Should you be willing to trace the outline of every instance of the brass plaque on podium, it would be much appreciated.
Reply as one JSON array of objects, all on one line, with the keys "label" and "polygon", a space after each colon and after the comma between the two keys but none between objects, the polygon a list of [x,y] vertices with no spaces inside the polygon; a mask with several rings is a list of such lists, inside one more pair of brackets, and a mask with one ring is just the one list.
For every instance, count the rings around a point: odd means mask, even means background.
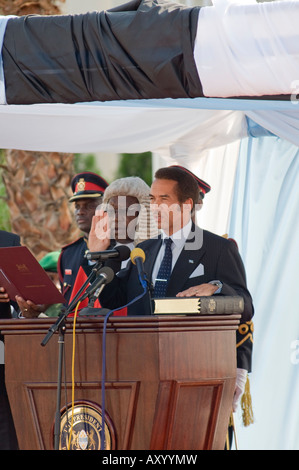
[{"label": "brass plaque on podium", "polygon": [[100,406],[94,403],[86,401],[76,402],[73,410],[71,403],[68,408],[68,409],[63,412],[61,418],[60,445],[60,450],[113,450],[115,447],[115,436],[113,424],[105,412],[104,432],[105,436],[104,443],[104,448],[102,449],[102,445],[101,438],[103,422],[102,415],[102,410]]}]

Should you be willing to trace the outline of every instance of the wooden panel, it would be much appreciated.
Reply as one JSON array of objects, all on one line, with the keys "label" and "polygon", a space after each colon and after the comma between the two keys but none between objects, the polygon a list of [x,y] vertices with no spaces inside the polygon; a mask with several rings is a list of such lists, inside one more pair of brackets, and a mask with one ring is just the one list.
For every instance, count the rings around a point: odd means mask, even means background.
[{"label": "wooden panel", "polygon": [[214,432],[219,410],[220,402],[223,390],[223,382],[217,381],[209,381],[205,382],[177,382],[174,388],[174,398],[172,402],[172,416],[169,425],[166,449],[180,449],[185,450],[210,449],[213,441]]},{"label": "wooden panel", "polygon": [[[31,421],[33,434],[22,436],[22,444],[28,448],[32,445],[33,435],[38,443],[37,448],[42,450],[53,448],[53,429],[56,405],[56,385],[52,383],[27,383],[23,385],[27,395],[29,405],[27,418]],[[105,382],[106,400],[106,411],[117,427],[117,432],[116,439],[123,449],[130,449],[132,435],[134,427],[135,416],[140,382],[112,382]],[[82,399],[97,403],[101,403],[101,382],[86,382],[84,383],[76,383],[76,400]],[[65,397],[65,387],[62,392],[62,407],[71,404],[71,384],[67,384],[66,389],[66,400]],[[47,407],[43,406],[46,401]]]},{"label": "wooden panel", "polygon": [[219,409],[223,392],[224,381],[218,380],[210,380],[208,381],[191,381],[161,382],[160,385],[151,445],[151,449],[159,450],[166,449],[194,450],[201,449],[211,449],[213,445],[213,440],[215,428],[219,413]]},{"label": "wooden panel", "polygon": [[[113,422],[116,432],[117,449],[173,449],[223,449],[233,395],[236,367],[235,334],[239,321],[239,315],[197,317],[113,317],[107,322],[105,361],[106,368],[105,387],[105,410]],[[44,348],[41,343],[48,330],[54,324],[55,319],[21,320],[4,320],[0,322],[0,330],[5,335],[6,384],[21,449],[51,449],[52,439],[51,434],[56,406],[56,389],[59,345],[56,333]],[[103,318],[91,319],[78,318],[76,328],[75,379],[75,400],[86,399],[101,405]],[[66,319],[65,351],[67,399],[62,389],[62,408],[70,399],[73,334],[73,319]]]}]

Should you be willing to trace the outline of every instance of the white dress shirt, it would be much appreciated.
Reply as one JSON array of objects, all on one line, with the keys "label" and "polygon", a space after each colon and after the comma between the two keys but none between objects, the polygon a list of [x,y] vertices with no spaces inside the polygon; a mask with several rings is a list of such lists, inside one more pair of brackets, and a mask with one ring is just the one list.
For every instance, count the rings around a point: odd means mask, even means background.
[{"label": "white dress shirt", "polygon": [[[188,223],[181,229],[173,234],[169,237],[163,230],[161,233],[162,241],[166,238],[171,238],[173,242],[171,246],[172,252],[172,271],[174,267],[189,235],[191,230],[192,225],[191,218]],[[163,242],[162,244],[155,261],[152,273],[152,282],[154,287],[155,281],[157,277],[160,266],[164,256],[165,250],[165,246]]]}]

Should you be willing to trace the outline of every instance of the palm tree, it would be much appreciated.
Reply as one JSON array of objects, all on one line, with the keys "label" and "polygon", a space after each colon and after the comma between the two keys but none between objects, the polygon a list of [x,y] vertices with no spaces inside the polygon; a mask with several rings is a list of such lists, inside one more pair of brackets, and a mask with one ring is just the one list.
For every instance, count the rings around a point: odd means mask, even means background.
[{"label": "palm tree", "polygon": [[[77,237],[78,233],[68,201],[70,194],[70,184],[74,171],[73,154],[66,154],[50,152],[35,152],[8,150],[5,154],[5,163],[2,167],[2,177],[6,188],[7,204],[9,208],[12,230],[21,236],[22,244],[28,247],[39,260],[47,252],[57,250]],[[60,10],[57,4],[65,1],[45,0],[0,0],[0,13],[4,15],[51,14],[59,14]]]},{"label": "palm tree", "polygon": [[35,14],[50,15],[59,14],[60,12],[59,4],[64,3],[65,0],[36,0],[32,1],[28,0],[0,0],[0,9],[3,15],[16,15],[18,16],[30,14]]}]

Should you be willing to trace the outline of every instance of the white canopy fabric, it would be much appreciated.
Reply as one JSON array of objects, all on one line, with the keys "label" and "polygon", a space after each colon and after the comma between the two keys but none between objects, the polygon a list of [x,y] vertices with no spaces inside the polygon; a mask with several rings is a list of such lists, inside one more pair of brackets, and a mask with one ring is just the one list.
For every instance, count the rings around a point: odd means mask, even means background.
[{"label": "white canopy fabric", "polygon": [[188,99],[141,100],[103,103],[97,102],[72,105],[66,104],[39,104],[27,106],[19,105],[0,105],[0,147],[38,151],[51,151],[85,153],[96,152],[137,153],[150,150],[155,154],[155,167],[176,162],[205,177],[214,189],[209,196],[201,215],[208,229],[220,234],[227,233],[240,139],[251,135],[255,136],[275,134],[295,145],[299,146],[299,108],[298,101],[278,101],[198,98]]},{"label": "white canopy fabric", "polygon": [[133,153],[148,150],[154,150],[175,144],[179,148],[198,155],[199,151],[223,145],[248,135],[247,116],[264,128],[299,146],[299,106],[297,100],[283,102],[251,100],[215,99],[198,98],[194,99],[137,100],[133,101],[102,103],[96,102],[71,105],[65,104],[7,105],[0,106],[0,147],[39,151],[84,152],[108,151]]},{"label": "white canopy fabric", "polygon": [[298,210],[299,204],[299,147],[275,136],[255,138],[249,137],[242,141],[236,174],[229,232],[238,242],[246,268],[248,284],[254,300],[255,310],[254,322],[255,326],[254,340],[253,371],[251,375],[251,386],[255,419],[255,423],[247,428],[238,425],[239,444],[242,449],[299,450],[298,426],[299,422],[299,405],[298,401],[299,383],[298,369],[299,365],[299,312],[297,296],[297,269],[299,258],[298,234],[299,228]]},{"label": "white canopy fabric", "polygon": [[254,0],[213,0],[213,6],[200,9],[197,33],[195,42],[194,55],[203,88],[204,97],[254,96],[288,94],[293,93],[296,83],[298,67],[298,53],[296,48],[299,16],[299,4],[297,0],[278,2],[264,2],[258,3]]},{"label": "white canopy fabric", "polygon": [[[60,104],[44,104],[25,106],[0,106],[0,142],[1,148],[11,148],[40,151],[83,152],[94,152],[98,151],[139,153],[144,150],[154,150],[165,145],[174,144],[186,146],[186,150],[191,152],[230,142],[246,134],[246,122],[243,112],[221,110],[217,111],[183,107],[182,101],[187,104],[187,100],[180,100],[181,106],[176,106],[176,100],[164,100],[172,101],[172,106],[163,106],[164,101],[160,102],[145,101],[127,102],[124,106],[118,102],[112,103],[99,103],[70,105]],[[214,129],[213,133],[204,131],[208,129]]]}]

